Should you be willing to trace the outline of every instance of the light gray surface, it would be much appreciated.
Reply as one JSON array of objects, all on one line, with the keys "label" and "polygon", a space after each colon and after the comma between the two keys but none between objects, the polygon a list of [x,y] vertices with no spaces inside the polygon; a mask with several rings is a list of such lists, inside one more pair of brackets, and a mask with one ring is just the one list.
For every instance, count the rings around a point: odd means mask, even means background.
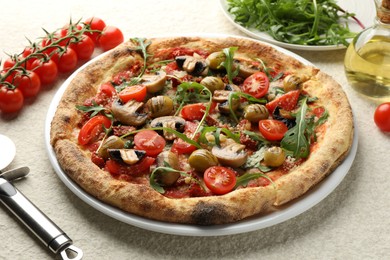
[{"label": "light gray surface", "polygon": [[[372,119],[376,105],[362,98],[351,89],[346,80],[343,68],[344,50],[325,52],[296,52],[336,79],[347,93],[355,113],[358,130],[359,146],[354,164],[343,182],[324,200],[313,208],[294,218],[278,225],[245,234],[217,237],[186,237],[169,235],[143,230],[115,220],[97,211],[77,198],[60,180],[51,168],[45,148],[44,125],[47,111],[52,98],[64,79],[65,75],[50,89],[44,89],[34,101],[25,106],[21,114],[15,119],[0,118],[0,133],[8,136],[16,142],[17,154],[11,167],[27,165],[31,168],[30,176],[14,184],[74,240],[74,244],[84,251],[85,259],[201,259],[258,259],[262,257],[269,259],[382,259],[390,256],[390,194],[388,190],[390,186],[389,167],[390,136],[382,133],[376,128]],[[104,19],[106,23],[119,27],[127,38],[133,37],[156,36],[164,34],[219,33],[243,35],[228,22],[220,10],[218,0],[185,1],[181,0],[159,1],[148,0],[136,1],[79,1],[71,0],[64,2],[43,0],[38,2],[23,0],[13,1],[1,1],[2,12],[1,17],[0,44],[1,58],[5,57],[3,52],[12,53],[20,52],[27,43],[25,36],[33,40],[43,35],[42,27],[51,31],[67,23],[71,17],[75,20],[95,15]],[[47,250],[0,205],[0,259],[52,259],[53,255]]]}]

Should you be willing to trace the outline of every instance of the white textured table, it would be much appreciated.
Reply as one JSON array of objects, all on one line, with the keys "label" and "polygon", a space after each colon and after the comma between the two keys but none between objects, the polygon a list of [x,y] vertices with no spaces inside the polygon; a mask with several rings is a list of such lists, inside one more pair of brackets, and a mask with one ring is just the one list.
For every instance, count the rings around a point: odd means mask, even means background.
[{"label": "white textured table", "polygon": [[[66,232],[83,251],[86,259],[213,259],[221,258],[230,259],[332,259],[382,259],[390,257],[390,161],[390,136],[379,132],[372,121],[375,105],[357,95],[349,86],[344,75],[343,64],[344,50],[323,52],[296,52],[336,79],[344,88],[354,109],[359,145],[356,158],[348,174],[338,187],[324,200],[301,215],[277,225],[248,233],[217,237],[187,237],[163,234],[145,230],[120,222],[101,213],[79,199],[60,181],[51,166],[45,149],[44,124],[49,105],[53,96],[65,78],[58,81],[54,87],[43,90],[35,101],[28,104],[17,118],[11,120],[0,117],[0,133],[11,137],[17,145],[17,155],[11,167],[26,165],[32,169],[27,178],[15,184],[24,194]],[[41,27],[51,31],[65,24],[71,18],[75,20],[92,16],[100,17],[110,24],[121,28],[127,38],[153,36],[165,34],[216,33],[243,35],[227,21],[220,9],[218,0],[173,0],[167,1],[145,0],[135,1],[69,0],[64,2],[44,0],[39,1],[15,0],[1,2],[1,16],[0,43],[1,58],[5,57],[3,52],[14,53],[21,51],[27,43],[25,37],[33,39],[43,35]],[[0,211],[0,259],[52,259],[53,255],[40,244],[2,205]]]}]

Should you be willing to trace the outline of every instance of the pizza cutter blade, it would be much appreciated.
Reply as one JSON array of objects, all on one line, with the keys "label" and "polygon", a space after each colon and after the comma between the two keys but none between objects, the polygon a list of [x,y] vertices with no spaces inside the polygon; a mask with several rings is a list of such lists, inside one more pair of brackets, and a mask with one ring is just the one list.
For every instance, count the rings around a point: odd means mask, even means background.
[{"label": "pizza cutter blade", "polygon": [[[30,169],[27,167],[20,167],[2,172],[1,171],[11,163],[16,153],[15,145],[9,138],[2,135],[0,135],[0,167],[0,201],[45,245],[54,253],[60,255],[62,259],[67,260],[71,259],[76,260],[82,259],[83,255],[82,250],[72,245],[72,241],[64,232],[30,201],[18,190],[14,186],[11,181],[24,177],[28,174]],[[3,151],[8,149],[8,153]],[[11,154],[12,158],[8,155]]]}]

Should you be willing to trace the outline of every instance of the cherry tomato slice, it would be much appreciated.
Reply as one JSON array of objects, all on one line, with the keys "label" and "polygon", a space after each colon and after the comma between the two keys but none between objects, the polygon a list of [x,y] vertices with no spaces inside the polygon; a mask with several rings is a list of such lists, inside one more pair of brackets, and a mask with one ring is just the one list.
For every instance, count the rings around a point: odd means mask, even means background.
[{"label": "cherry tomato slice", "polygon": [[102,33],[99,38],[99,43],[101,48],[105,51],[109,50],[115,47],[120,44],[124,41],[124,37],[122,32],[121,31],[121,30],[116,27],[112,26],[106,26],[102,32]]},{"label": "cherry tomato slice", "polygon": [[258,72],[253,74],[244,80],[242,88],[244,92],[251,95],[256,98],[260,98],[267,94],[269,87],[269,80],[266,74],[262,72]]},{"label": "cherry tomato slice", "polygon": [[282,122],[277,120],[271,119],[267,119],[263,120],[259,120],[259,130],[262,135],[268,140],[273,141],[278,141],[284,138],[284,134],[288,131],[288,127]]},{"label": "cherry tomato slice", "polygon": [[14,89],[10,89],[5,86],[1,86],[0,89],[0,110],[4,113],[14,113],[18,112],[22,109],[24,101],[24,98],[22,93],[18,88]]},{"label": "cherry tomato slice", "polygon": [[213,166],[209,168],[204,172],[204,181],[207,187],[215,194],[222,195],[227,193],[233,190],[236,184],[236,174],[234,170],[221,166]]},{"label": "cherry tomato slice", "polygon": [[374,115],[374,121],[378,128],[382,131],[386,132],[390,132],[390,102],[386,102],[379,105],[376,109]]},{"label": "cherry tomato slice", "polygon": [[281,96],[276,98],[270,102],[266,104],[266,106],[268,110],[271,114],[273,113],[276,107],[280,107],[282,109],[289,111],[293,110],[296,106],[299,98],[300,92],[300,90],[294,90],[286,93]]},{"label": "cherry tomato slice", "polygon": [[[197,147],[190,144],[179,138],[178,138],[176,139],[175,139],[171,148],[171,151],[178,154],[189,154],[196,150],[198,148]],[[189,137],[194,133],[196,129],[198,124],[193,122],[187,121],[186,121],[184,130],[184,134]]]},{"label": "cherry tomato slice", "polygon": [[78,137],[78,141],[80,145],[85,145],[91,142],[95,141],[95,140],[100,134],[103,130],[103,126],[106,128],[110,128],[112,123],[110,119],[102,115],[98,115],[96,116],[91,118],[84,124],[79,133]]},{"label": "cherry tomato slice", "polygon": [[129,86],[124,89],[118,93],[119,96],[121,100],[125,103],[126,103],[131,100],[135,100],[139,102],[142,102],[145,98],[147,94],[147,90],[146,86],[142,85],[132,85],[134,86]]},{"label": "cherry tomato slice", "polygon": [[166,144],[166,143],[165,139],[156,132],[152,130],[144,130],[142,131],[137,133],[134,137],[134,139],[135,149],[144,150],[146,153],[146,155],[154,157],[155,156],[162,152]]},{"label": "cherry tomato slice", "polygon": [[108,97],[112,97],[116,95],[116,91],[114,87],[113,87],[111,83],[103,83],[99,88],[99,93],[103,93]]}]

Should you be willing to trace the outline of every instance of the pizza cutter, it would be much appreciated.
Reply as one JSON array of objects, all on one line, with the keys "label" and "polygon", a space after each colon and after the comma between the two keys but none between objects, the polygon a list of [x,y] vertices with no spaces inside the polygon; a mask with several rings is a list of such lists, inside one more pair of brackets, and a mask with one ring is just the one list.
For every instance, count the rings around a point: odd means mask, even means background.
[{"label": "pizza cutter", "polygon": [[15,145],[12,140],[5,136],[0,134],[0,201],[47,247],[54,253],[60,255],[65,260],[73,259],[76,260],[82,259],[83,254],[82,250],[72,245],[72,240],[53,222],[18,190],[14,186],[11,181],[25,177],[29,172],[29,168],[24,166],[8,170],[2,172],[12,161],[16,153]]}]

